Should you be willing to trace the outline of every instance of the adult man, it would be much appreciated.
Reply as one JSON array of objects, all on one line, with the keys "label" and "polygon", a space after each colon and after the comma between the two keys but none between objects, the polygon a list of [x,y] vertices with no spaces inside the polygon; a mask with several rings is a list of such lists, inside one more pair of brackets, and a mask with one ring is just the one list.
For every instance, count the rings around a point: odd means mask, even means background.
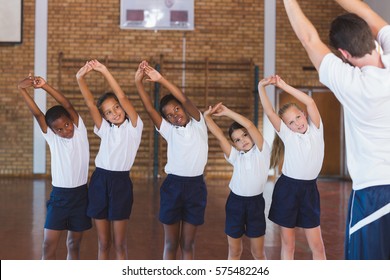
[{"label": "adult man", "polygon": [[[328,46],[321,41],[314,26],[304,14],[296,0],[284,0],[284,5],[291,24],[296,34],[308,54],[311,61],[319,73],[320,81],[332,91],[343,106],[344,112],[348,170],[353,181],[353,188],[350,199],[346,231],[345,254],[345,259],[390,259],[390,101],[390,46],[390,27],[387,22],[376,13],[365,3],[359,0],[335,0],[349,13],[338,17],[332,22],[330,33],[330,45],[341,54],[340,58],[333,54]],[[375,38],[382,49],[383,54],[376,47]]]}]

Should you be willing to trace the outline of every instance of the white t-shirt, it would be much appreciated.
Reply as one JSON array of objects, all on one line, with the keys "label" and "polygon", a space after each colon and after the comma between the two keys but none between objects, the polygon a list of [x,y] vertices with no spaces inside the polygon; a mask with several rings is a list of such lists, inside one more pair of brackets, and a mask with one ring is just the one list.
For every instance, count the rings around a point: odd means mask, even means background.
[{"label": "white t-shirt", "polygon": [[284,158],[282,169],[282,173],[288,177],[303,180],[312,180],[317,178],[321,170],[324,156],[324,146],[323,125],[321,120],[319,129],[309,121],[309,125],[307,131],[303,134],[294,132],[286,126],[282,120],[281,122],[280,131],[277,133],[283,142],[285,147]]},{"label": "white t-shirt", "polygon": [[78,126],[74,125],[74,134],[72,138],[68,139],[60,137],[56,134],[48,127],[46,134],[42,133],[49,146],[51,154],[51,165],[52,185],[56,187],[69,188],[73,188],[84,185],[86,184],[88,179],[89,159],[89,145],[86,128],[81,117],[79,115]]},{"label": "white t-shirt", "polygon": [[346,146],[348,170],[353,181],[353,189],[357,190],[372,186],[390,184],[390,54],[390,26],[386,26],[380,30],[377,40],[385,53],[380,57],[385,66],[385,69],[369,66],[358,68],[345,63],[333,54],[326,55],[321,63],[319,71],[320,81],[332,91],[343,106],[344,111]]},{"label": "white t-shirt", "polygon": [[141,118],[138,115],[136,128],[132,124],[127,118],[120,126],[112,125],[104,119],[99,130],[95,125],[94,129],[94,133],[101,138],[100,148],[95,160],[96,167],[112,171],[129,171],[133,165],[141,140],[143,125]]},{"label": "white t-shirt", "polygon": [[208,141],[207,128],[202,114],[200,114],[201,118],[198,122],[192,118],[188,124],[184,127],[172,125],[164,119],[162,121],[159,132],[167,142],[167,163],[165,167],[165,172],[168,174],[172,174],[180,176],[192,177],[202,175],[207,162],[208,150]]},{"label": "white t-shirt", "polygon": [[262,151],[255,145],[247,152],[239,151],[234,147],[232,145],[229,158],[225,157],[229,163],[233,165],[233,174],[230,182],[229,187],[234,194],[247,197],[251,196],[255,196],[263,193],[265,184],[267,183],[270,161],[270,149],[268,144],[264,140]]}]

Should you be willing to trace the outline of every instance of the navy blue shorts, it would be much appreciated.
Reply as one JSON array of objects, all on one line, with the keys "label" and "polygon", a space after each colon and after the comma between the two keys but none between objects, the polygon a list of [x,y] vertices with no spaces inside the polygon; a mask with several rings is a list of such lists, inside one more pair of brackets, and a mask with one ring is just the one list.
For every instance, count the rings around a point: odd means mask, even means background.
[{"label": "navy blue shorts", "polygon": [[226,214],[225,229],[225,233],[229,236],[235,238],[240,238],[244,234],[251,238],[261,237],[261,236],[265,235],[266,227],[266,223],[264,211],[265,209],[265,201],[262,194],[255,196],[248,197],[238,196],[231,191],[227,200],[225,208]]},{"label": "navy blue shorts", "polygon": [[192,177],[185,177],[169,174],[164,181],[160,189],[160,207],[159,220],[164,224],[170,225],[182,221],[189,223],[196,226],[204,223],[204,218],[207,199],[207,190],[203,175]]},{"label": "navy blue shorts", "polygon": [[128,171],[111,171],[98,168],[92,173],[89,189],[89,203],[87,213],[89,217],[96,219],[121,220],[129,219],[131,213],[133,202],[133,185]]},{"label": "navy blue shorts", "polygon": [[302,228],[314,228],[320,225],[320,198],[316,183],[316,179],[312,180],[299,180],[288,177],[282,174],[278,179],[273,190],[272,201],[269,213],[269,219],[278,225],[289,228],[301,227]]},{"label": "navy blue shorts", "polygon": [[390,260],[390,185],[368,187],[357,191],[352,191],[349,202],[349,210],[347,218],[346,227],[345,252],[345,258],[352,260]]},{"label": "navy blue shorts", "polygon": [[80,232],[90,229],[92,226],[91,219],[86,214],[88,199],[88,192],[87,185],[83,185],[75,188],[62,188],[53,186],[51,191],[50,198],[47,202],[47,214],[44,228],[52,230],[66,230]]}]

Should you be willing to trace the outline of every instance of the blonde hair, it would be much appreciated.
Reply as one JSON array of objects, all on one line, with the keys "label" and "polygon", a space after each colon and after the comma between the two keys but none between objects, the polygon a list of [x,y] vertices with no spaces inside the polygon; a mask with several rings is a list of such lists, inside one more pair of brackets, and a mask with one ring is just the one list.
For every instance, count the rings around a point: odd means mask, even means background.
[{"label": "blonde hair", "polygon": [[[284,143],[276,133],[274,140],[273,141],[271,154],[270,165],[271,168],[278,168],[278,170],[280,170],[282,165],[283,165],[284,155]],[[279,109],[278,114],[281,119],[286,111],[290,108],[295,106],[298,110],[302,111],[302,109],[295,103],[288,103],[286,104],[285,104]]]}]

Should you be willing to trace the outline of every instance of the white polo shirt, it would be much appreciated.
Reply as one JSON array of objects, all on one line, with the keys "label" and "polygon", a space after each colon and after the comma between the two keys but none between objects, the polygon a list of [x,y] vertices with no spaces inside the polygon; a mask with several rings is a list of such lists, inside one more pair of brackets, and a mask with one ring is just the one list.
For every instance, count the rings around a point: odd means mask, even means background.
[{"label": "white polo shirt", "polygon": [[86,184],[88,179],[89,159],[89,144],[87,134],[87,130],[81,117],[79,115],[78,128],[74,123],[74,134],[72,138],[68,139],[60,137],[56,134],[48,127],[46,134],[42,133],[49,146],[51,154],[51,167],[52,185],[56,187],[69,188],[74,188]]},{"label": "white polo shirt", "polygon": [[229,163],[233,165],[233,174],[230,182],[229,187],[234,194],[247,197],[251,196],[255,196],[263,193],[266,182],[267,182],[270,162],[270,149],[268,144],[264,140],[262,151],[255,145],[247,152],[239,151],[234,147],[232,145],[229,158],[225,157]]},{"label": "white polo shirt", "polygon": [[281,121],[280,131],[277,133],[283,142],[285,147],[284,158],[282,169],[283,174],[291,178],[303,180],[312,180],[317,178],[321,170],[324,156],[324,146],[323,125],[321,120],[319,129],[309,121],[309,125],[307,131],[303,134],[294,132],[287,127],[285,123]]},{"label": "white polo shirt", "polygon": [[164,119],[162,121],[159,132],[167,142],[167,163],[165,167],[165,172],[168,174],[172,174],[180,176],[192,177],[202,175],[207,162],[208,150],[208,139],[207,128],[202,114],[200,114],[201,118],[198,122],[192,118],[188,124],[184,127],[172,125]]},{"label": "white polo shirt", "polygon": [[120,126],[112,125],[104,119],[99,130],[95,125],[94,129],[94,133],[101,138],[100,148],[96,157],[95,162],[96,167],[112,171],[129,171],[133,165],[141,140],[143,125],[141,118],[138,115],[136,128],[132,124],[127,118]]},{"label": "white polo shirt", "polygon": [[360,68],[349,65],[333,54],[326,55],[321,63],[319,71],[320,81],[332,91],[343,107],[344,115],[347,161],[348,169],[353,182],[353,189],[357,190],[377,185],[385,185],[390,184],[390,25],[380,29],[377,40],[385,53],[381,57],[386,69],[370,66]]}]

